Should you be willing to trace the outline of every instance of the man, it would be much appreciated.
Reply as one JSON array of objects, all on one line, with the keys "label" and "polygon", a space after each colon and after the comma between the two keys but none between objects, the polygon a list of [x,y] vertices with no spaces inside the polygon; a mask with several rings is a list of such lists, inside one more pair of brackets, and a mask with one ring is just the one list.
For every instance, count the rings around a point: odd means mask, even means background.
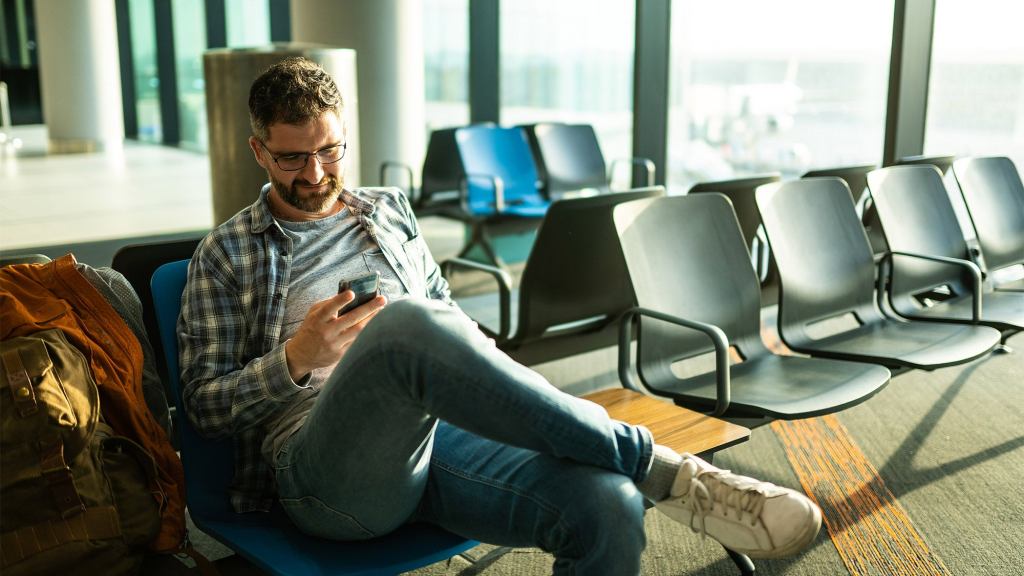
[{"label": "man", "polygon": [[[611,420],[600,406],[560,392],[537,374],[508,358],[455,306],[402,192],[387,188],[345,189],[341,160],[348,149],[340,95],[330,76],[309,60],[291,58],[269,68],[250,90],[251,150],[270,178],[256,202],[213,231],[200,245],[191,262],[179,325],[185,401],[191,420],[204,435],[235,438],[235,487],[229,497],[237,512],[265,511],[278,502],[301,531],[322,537],[352,541],[382,535],[410,521],[429,522],[470,538],[506,546],[537,546],[554,554],[558,574],[634,574],[639,573],[645,497],[673,518],[753,557],[775,557],[797,552],[814,539],[820,525],[820,512],[803,494],[717,469],[698,458],[655,445],[648,430]],[[337,293],[339,282],[376,271],[381,275],[381,296],[339,315],[354,293]]]}]

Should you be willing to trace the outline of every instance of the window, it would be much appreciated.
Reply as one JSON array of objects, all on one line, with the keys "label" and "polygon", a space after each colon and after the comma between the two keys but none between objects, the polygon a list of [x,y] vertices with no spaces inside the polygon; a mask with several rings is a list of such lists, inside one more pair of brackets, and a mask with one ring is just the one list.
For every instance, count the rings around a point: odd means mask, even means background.
[{"label": "window", "polygon": [[675,0],[672,5],[667,183],[675,194],[683,192],[695,182],[735,178],[777,170],[787,177],[798,176],[809,169],[880,162],[883,146],[893,9],[892,0],[871,0],[855,3],[820,2],[813,0],[780,0],[772,2]]},{"label": "window", "polygon": [[423,11],[425,75],[425,115],[428,133],[435,129],[468,124],[470,118],[468,100],[468,0],[426,0]]},{"label": "window", "polygon": [[156,50],[156,36],[153,4],[152,0],[129,0],[129,12],[132,56],[134,71],[135,101],[139,141],[158,143],[162,142],[163,135],[160,111],[159,80]]},{"label": "window", "polygon": [[247,47],[264,45],[270,43],[270,7],[268,2],[254,2],[250,0],[225,0],[225,10],[227,34],[227,47]]},{"label": "window", "polygon": [[1009,156],[1020,171],[1024,166],[1024,38],[1018,29],[1024,17],[1024,4],[994,0],[961,1],[939,0],[936,6],[924,150],[928,155],[951,154],[960,157],[975,155],[992,155]]},{"label": "window", "polygon": [[204,3],[197,0],[172,0],[175,62],[179,109],[180,147],[203,152],[208,148],[207,124],[205,104],[205,88],[202,55],[207,47],[205,9]]},{"label": "window", "polygon": [[546,121],[592,124],[597,134],[607,161],[632,156],[632,99],[635,17],[635,3],[618,0],[520,0],[501,3],[500,61],[501,121],[505,126]]}]

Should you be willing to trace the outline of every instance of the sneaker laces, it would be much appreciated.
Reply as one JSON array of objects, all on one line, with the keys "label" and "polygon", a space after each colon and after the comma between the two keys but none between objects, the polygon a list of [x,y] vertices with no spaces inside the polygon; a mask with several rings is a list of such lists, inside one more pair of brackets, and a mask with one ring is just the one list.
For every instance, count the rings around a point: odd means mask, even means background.
[{"label": "sneaker laces", "polygon": [[745,512],[749,517],[751,526],[756,526],[761,514],[767,495],[764,491],[765,483],[751,478],[735,475],[727,470],[707,470],[699,473],[690,480],[690,484],[686,497],[686,502],[695,517],[699,519],[699,529],[693,528],[706,537],[705,517],[714,511],[716,504],[720,504],[723,509],[723,515],[728,518],[730,508],[736,511],[737,521],[742,521]]}]

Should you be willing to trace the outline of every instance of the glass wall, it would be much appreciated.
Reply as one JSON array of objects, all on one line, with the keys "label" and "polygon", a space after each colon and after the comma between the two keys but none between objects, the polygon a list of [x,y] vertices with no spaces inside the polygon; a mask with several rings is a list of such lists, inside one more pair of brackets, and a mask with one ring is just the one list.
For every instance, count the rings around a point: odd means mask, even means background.
[{"label": "glass wall", "polygon": [[180,147],[204,152],[208,145],[207,125],[205,103],[205,84],[203,74],[202,54],[207,45],[204,3],[200,0],[172,0],[175,62],[179,104]]},{"label": "glass wall", "polygon": [[975,155],[992,155],[1009,156],[1020,171],[1024,166],[1024,37],[1018,29],[1024,20],[1024,4],[999,0],[978,0],[970,2],[945,0],[937,0],[933,40],[924,149],[925,154],[966,156]]},{"label": "glass wall", "polygon": [[500,95],[502,124],[511,125],[549,121],[593,124],[607,162],[632,156],[632,97],[635,19],[635,2],[619,0],[519,0],[500,4],[500,48],[501,52]]},{"label": "glass wall", "polygon": [[232,47],[240,47],[261,46],[270,43],[270,12],[269,3],[265,1],[239,0],[226,0],[225,5],[227,36],[227,46]]},{"label": "glass wall", "polygon": [[425,0],[423,12],[425,76],[425,113],[427,133],[438,128],[464,125],[469,122],[468,85],[468,51],[469,31],[468,0]]},{"label": "glass wall", "polygon": [[[14,125],[43,123],[42,108],[42,99],[39,78],[39,70],[36,35],[36,27],[35,4],[30,0],[4,0],[0,5],[0,81],[5,83],[8,109],[4,110],[3,121]],[[2,131],[5,127],[0,125],[0,145],[6,135]]]},{"label": "glass wall", "polygon": [[725,179],[772,171],[794,178],[809,169],[880,162],[882,156],[894,3],[890,0],[867,0],[855,3],[820,2],[815,0],[778,0],[771,2],[728,0],[705,2],[698,0],[675,0],[672,5],[667,183],[675,194],[686,190],[695,182]]},{"label": "glass wall", "polygon": [[131,45],[134,72],[135,102],[139,141],[161,143],[163,135],[160,111],[159,79],[156,49],[156,37],[153,0],[129,0],[128,5],[130,23]]}]

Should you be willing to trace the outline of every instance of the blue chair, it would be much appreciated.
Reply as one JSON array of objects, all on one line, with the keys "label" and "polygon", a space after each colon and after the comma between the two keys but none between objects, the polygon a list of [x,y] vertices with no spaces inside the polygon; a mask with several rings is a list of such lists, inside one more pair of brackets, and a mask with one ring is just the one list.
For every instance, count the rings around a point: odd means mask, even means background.
[{"label": "blue chair", "polygon": [[475,247],[480,247],[491,261],[499,265],[504,264],[494,247],[493,238],[497,235],[535,231],[549,208],[550,203],[545,194],[527,137],[521,128],[486,125],[476,125],[456,129],[456,142],[465,172],[460,188],[461,204],[471,223],[470,237],[459,256],[464,257]]},{"label": "blue chair", "polygon": [[388,535],[362,542],[339,542],[308,536],[293,527],[283,512],[237,514],[230,508],[227,490],[233,476],[232,444],[230,440],[212,440],[200,436],[184,415],[179,379],[177,334],[176,327],[189,259],[163,264],[153,274],[151,286],[159,332],[168,367],[169,386],[178,409],[176,427],[180,431],[181,455],[185,472],[188,511],[196,526],[269,574],[290,575],[391,575],[411,570],[449,558],[479,544],[430,525],[411,523]]}]

